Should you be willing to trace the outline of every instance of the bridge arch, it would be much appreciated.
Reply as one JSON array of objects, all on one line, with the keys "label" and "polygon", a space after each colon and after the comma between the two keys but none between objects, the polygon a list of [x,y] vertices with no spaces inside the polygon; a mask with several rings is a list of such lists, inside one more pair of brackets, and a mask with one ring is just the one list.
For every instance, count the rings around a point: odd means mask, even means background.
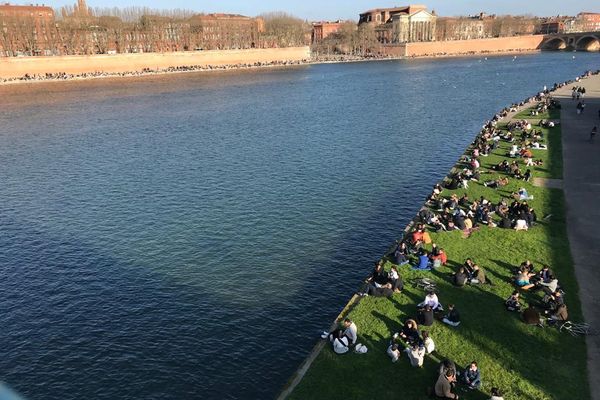
[{"label": "bridge arch", "polygon": [[547,50],[563,50],[567,48],[567,43],[564,38],[560,37],[555,37],[548,40],[542,44],[542,49]]},{"label": "bridge arch", "polygon": [[600,40],[597,36],[591,35],[586,35],[578,39],[575,45],[576,49],[582,51],[600,51]]}]

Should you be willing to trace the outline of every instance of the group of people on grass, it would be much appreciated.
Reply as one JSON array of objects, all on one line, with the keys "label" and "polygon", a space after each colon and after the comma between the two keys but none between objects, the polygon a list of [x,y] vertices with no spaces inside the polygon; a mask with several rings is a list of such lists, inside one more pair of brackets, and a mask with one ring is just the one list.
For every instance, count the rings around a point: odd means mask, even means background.
[{"label": "group of people on grass", "polygon": [[[395,246],[390,256],[393,265],[387,273],[381,261],[376,264],[372,273],[366,281],[366,288],[358,294],[365,296],[390,296],[403,290],[404,284],[398,270],[400,266],[410,263],[411,258],[416,259],[413,269],[426,271],[439,268],[447,263],[447,253],[433,242],[426,228],[438,231],[460,230],[469,233],[483,225],[521,230],[527,230],[537,222],[537,215],[527,201],[534,199],[523,187],[512,193],[512,201],[502,197],[496,204],[482,196],[472,201],[466,193],[459,197],[455,192],[448,196],[442,195],[445,189],[468,188],[469,181],[479,181],[484,173],[481,169],[480,157],[485,157],[498,147],[500,139],[513,144],[517,140],[514,132],[521,130],[520,145],[513,145],[508,155],[517,160],[505,160],[491,167],[490,172],[505,175],[483,182],[484,186],[495,189],[501,188],[509,184],[509,178],[529,181],[532,174],[530,167],[521,172],[519,158],[526,167],[542,166],[542,160],[535,160],[531,149],[546,149],[542,132],[534,130],[528,121],[522,120],[510,124],[505,134],[496,129],[499,119],[518,109],[520,104],[506,109],[487,122],[473,144],[470,155],[462,159],[465,165],[463,169],[452,174],[446,185],[436,184],[419,216],[413,230]],[[545,319],[550,323],[559,323],[569,318],[563,292],[556,276],[546,264],[537,272],[529,259],[514,270],[513,284],[517,287],[504,303],[507,310],[521,314],[524,322],[528,324],[541,324]],[[419,329],[419,325],[429,327],[437,319],[445,324],[455,328],[461,324],[461,317],[455,305],[449,303],[447,312],[440,301],[437,292],[430,290],[421,303],[417,304],[414,318],[406,319],[401,330],[392,336],[387,349],[387,354],[395,363],[405,354],[412,367],[423,367],[425,356],[436,350],[436,345],[428,329]],[[452,361],[444,360],[439,367],[439,372],[433,391],[437,398],[458,399],[455,388],[459,383],[470,389],[480,389],[482,381],[480,370],[475,360],[459,372]],[[481,267],[468,257],[465,262],[451,276],[452,283],[458,287],[470,285],[492,284]],[[345,318],[342,328],[326,334],[337,353],[346,352],[356,344],[357,327],[351,320]],[[546,96],[550,92],[546,90],[534,98],[542,104],[534,108],[538,114],[560,106],[554,100]],[[536,305],[532,302],[525,310],[521,302],[521,290],[531,292],[541,292],[542,296]],[[491,400],[503,400],[501,391],[497,388],[491,388]],[[553,90],[566,84],[555,84]],[[431,250],[426,250],[425,245],[431,245]],[[547,120],[542,126],[549,127]]]},{"label": "group of people on grass", "polygon": [[[564,292],[561,288],[556,276],[547,265],[543,265],[540,271],[536,271],[534,265],[529,260],[525,260],[519,267],[515,269],[513,278],[515,286],[524,291],[535,292],[541,291],[543,297],[537,303],[537,305],[531,304],[523,313],[523,319],[527,324],[540,325],[545,321],[549,324],[559,324],[568,320],[568,311],[567,306],[564,301]],[[505,302],[507,310],[512,311],[521,312],[522,308],[520,301],[520,291],[516,289],[512,294]]]}]

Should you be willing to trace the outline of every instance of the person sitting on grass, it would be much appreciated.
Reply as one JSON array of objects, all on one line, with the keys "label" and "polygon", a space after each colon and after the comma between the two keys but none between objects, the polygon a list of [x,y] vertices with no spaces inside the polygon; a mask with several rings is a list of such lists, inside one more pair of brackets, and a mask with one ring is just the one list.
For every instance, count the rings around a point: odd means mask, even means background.
[{"label": "person sitting on grass", "polygon": [[554,276],[553,272],[549,267],[548,265],[543,265],[541,270],[536,274],[536,280],[540,282],[544,282],[547,283],[551,281],[550,276]]},{"label": "person sitting on grass", "polygon": [[408,263],[408,248],[405,242],[403,241],[399,243],[394,252],[393,257],[394,264],[399,265],[404,265]]},{"label": "person sitting on grass", "polygon": [[556,290],[553,294],[546,294],[542,299],[542,305],[545,310],[545,314],[547,315],[556,311],[559,306],[564,303],[564,298],[560,290]]},{"label": "person sitting on grass", "polygon": [[552,275],[548,275],[548,281],[546,282],[542,280],[541,280],[536,283],[536,287],[541,287],[542,290],[547,294],[551,294],[557,291],[559,285],[558,280],[557,278]]},{"label": "person sitting on grass", "polygon": [[435,344],[433,340],[429,335],[429,332],[425,330],[422,330],[421,334],[422,338],[422,341],[425,348],[426,354],[431,354],[434,350],[435,352]]},{"label": "person sitting on grass", "polygon": [[349,351],[350,347],[350,341],[348,337],[344,335],[342,330],[339,329],[329,334],[329,339],[332,344],[334,352],[337,354],[343,354]]},{"label": "person sitting on grass", "polygon": [[398,271],[396,266],[393,265],[390,270],[388,274],[388,282],[395,294],[396,293],[400,293],[402,291],[404,284],[403,286],[403,281]]},{"label": "person sitting on grass", "polygon": [[464,267],[460,267],[458,271],[454,274],[453,280],[455,285],[460,287],[465,286],[468,280],[468,276],[466,272]]},{"label": "person sitting on grass", "polygon": [[479,389],[481,386],[481,377],[479,369],[476,361],[472,361],[465,369],[465,372],[461,375],[463,382],[467,385],[469,389]]},{"label": "person sitting on grass", "polygon": [[473,267],[473,269],[469,278],[469,283],[472,284],[485,284],[486,282],[486,278],[485,273],[476,263]]},{"label": "person sitting on grass", "polygon": [[417,323],[412,319],[408,319],[405,323],[402,329],[399,333],[398,336],[404,340],[410,345],[420,342],[418,327]]},{"label": "person sitting on grass", "polygon": [[425,349],[422,343],[413,343],[408,347],[404,350],[408,357],[412,367],[422,367],[423,365],[425,353]]},{"label": "person sitting on grass", "polygon": [[436,382],[434,391],[437,398],[442,399],[459,399],[459,396],[453,392],[453,386],[456,381],[456,372],[452,369],[448,369],[444,374],[440,374]]},{"label": "person sitting on grass", "polygon": [[568,310],[566,304],[562,303],[564,304],[560,304],[554,312],[550,314],[548,320],[549,324],[559,324],[568,321]]},{"label": "person sitting on grass", "polygon": [[324,338],[328,338],[331,343],[332,343],[334,351],[338,354],[342,354],[345,353],[356,344],[357,340],[357,325],[348,318],[345,318],[340,328],[336,329],[328,334],[325,331],[321,337]]},{"label": "person sitting on grass", "polygon": [[411,240],[411,244],[414,250],[416,250],[421,249],[424,243],[424,233],[423,229],[416,229],[412,234]]},{"label": "person sitting on grass", "polygon": [[460,324],[460,315],[458,311],[454,305],[450,304],[448,307],[448,314],[447,314],[443,317],[442,322],[454,327],[458,327]]},{"label": "person sitting on grass", "polygon": [[382,261],[378,261],[375,265],[374,269],[371,275],[368,279],[367,282],[377,287],[382,287],[388,283],[388,279],[387,274],[384,269]]},{"label": "person sitting on grass", "polygon": [[509,298],[505,301],[505,305],[508,311],[515,311],[520,312],[521,310],[520,298],[520,294],[518,290],[515,290]]},{"label": "person sitting on grass", "polygon": [[435,312],[439,311],[443,311],[443,307],[441,303],[439,302],[438,297],[434,291],[429,291],[425,298],[423,302],[419,303],[416,308],[423,308],[427,305],[429,305],[432,309]]},{"label": "person sitting on grass", "polygon": [[535,284],[530,282],[530,278],[535,274],[528,272],[527,268],[523,267],[521,267],[519,271],[519,272],[515,278],[515,284],[519,287],[524,290],[527,290],[533,287],[534,287]]},{"label": "person sitting on grass", "polygon": [[540,325],[541,323],[540,313],[531,305],[529,305],[529,307],[523,311],[522,316],[522,318],[525,324],[530,325]]},{"label": "person sitting on grass", "polygon": [[491,398],[488,400],[504,400],[504,398],[502,397],[502,393],[499,388],[494,387],[491,390]]},{"label": "person sitting on grass", "polygon": [[429,256],[433,268],[437,268],[447,263],[447,257],[445,252],[443,248],[438,248],[436,244],[434,242],[432,245],[432,249]]},{"label": "person sitting on grass", "polygon": [[392,342],[387,349],[387,353],[394,363],[397,362],[401,354],[398,344]]},{"label": "person sitting on grass", "polygon": [[430,270],[429,259],[427,252],[424,248],[419,251],[419,255],[418,258],[419,262],[417,266],[413,267],[413,269],[422,270]]},{"label": "person sitting on grass", "polygon": [[422,309],[418,309],[417,321],[418,320],[420,324],[425,326],[429,326],[433,325],[434,319],[433,309],[429,305],[425,305]]}]

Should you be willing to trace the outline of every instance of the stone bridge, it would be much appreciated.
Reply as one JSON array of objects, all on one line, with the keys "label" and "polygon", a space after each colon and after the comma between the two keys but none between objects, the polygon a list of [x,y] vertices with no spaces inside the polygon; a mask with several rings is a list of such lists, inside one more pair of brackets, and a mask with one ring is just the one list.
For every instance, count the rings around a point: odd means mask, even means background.
[{"label": "stone bridge", "polygon": [[541,46],[541,50],[566,50],[589,51],[600,51],[600,31],[595,32],[567,33],[549,34],[545,36]]}]

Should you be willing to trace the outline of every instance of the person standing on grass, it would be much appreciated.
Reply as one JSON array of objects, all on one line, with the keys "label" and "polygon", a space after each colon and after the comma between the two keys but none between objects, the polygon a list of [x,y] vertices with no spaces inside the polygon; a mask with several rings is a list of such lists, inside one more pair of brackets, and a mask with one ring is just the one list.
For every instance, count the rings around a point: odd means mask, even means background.
[{"label": "person standing on grass", "polygon": [[590,142],[592,142],[592,144],[597,133],[597,126],[594,126],[591,131],[590,134]]}]

